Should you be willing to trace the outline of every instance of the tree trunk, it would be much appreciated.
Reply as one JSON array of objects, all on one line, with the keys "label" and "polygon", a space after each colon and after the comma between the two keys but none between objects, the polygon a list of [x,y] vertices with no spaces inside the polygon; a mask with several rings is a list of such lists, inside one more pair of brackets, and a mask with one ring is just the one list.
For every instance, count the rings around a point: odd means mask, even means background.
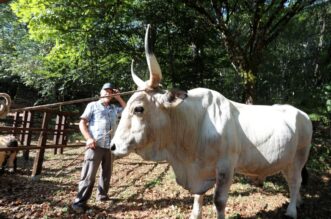
[{"label": "tree trunk", "polygon": [[251,70],[240,70],[239,73],[242,78],[243,78],[244,84],[244,89],[242,97],[242,102],[246,103],[247,104],[254,104],[255,99],[256,95],[255,96],[256,80],[256,74]]},{"label": "tree trunk", "polygon": [[255,84],[251,82],[247,82],[246,84],[245,82],[245,87],[243,97],[244,95],[244,100],[242,100],[246,103],[244,104],[253,104],[255,99]]},{"label": "tree trunk", "polygon": [[[325,41],[324,37],[326,29],[326,17],[327,11],[326,13],[326,8],[323,8],[319,18],[320,31],[319,32],[319,40],[317,50],[317,54],[320,54],[321,54],[324,46]],[[314,76],[315,84],[316,86],[320,86],[322,82],[321,68],[322,60],[321,56],[319,55],[315,57],[315,61]]]}]

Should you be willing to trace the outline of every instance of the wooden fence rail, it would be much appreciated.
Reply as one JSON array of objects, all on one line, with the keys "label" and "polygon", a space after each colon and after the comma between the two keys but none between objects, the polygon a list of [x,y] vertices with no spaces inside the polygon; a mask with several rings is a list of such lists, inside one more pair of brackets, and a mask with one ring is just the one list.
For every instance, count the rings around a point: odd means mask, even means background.
[{"label": "wooden fence rail", "polygon": [[[32,145],[28,147],[25,146],[13,147],[0,148],[0,152],[5,151],[16,151],[33,150],[39,150],[40,148],[41,147],[36,145]],[[80,144],[62,145],[46,145],[42,148],[48,149],[61,148],[73,148],[82,147],[86,145],[81,143]]]}]

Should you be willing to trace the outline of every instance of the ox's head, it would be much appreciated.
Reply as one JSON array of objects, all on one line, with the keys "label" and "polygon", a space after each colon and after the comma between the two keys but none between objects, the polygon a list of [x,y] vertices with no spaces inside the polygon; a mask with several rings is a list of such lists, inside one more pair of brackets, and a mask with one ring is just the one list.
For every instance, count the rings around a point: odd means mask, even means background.
[{"label": "ox's head", "polygon": [[132,78],[137,85],[139,90],[145,90],[142,92],[137,92],[130,97],[124,110],[116,131],[111,143],[111,149],[114,154],[118,156],[123,156],[134,151],[141,154],[147,152],[155,151],[166,144],[169,136],[170,124],[169,115],[168,111],[178,106],[187,96],[186,92],[180,91],[167,91],[160,88],[160,82],[162,78],[162,75],[160,67],[149,43],[150,34],[149,33],[150,27],[148,24],[145,37],[145,50],[147,62],[150,74],[149,80],[145,81],[141,80],[133,71],[133,61],[131,68]]}]

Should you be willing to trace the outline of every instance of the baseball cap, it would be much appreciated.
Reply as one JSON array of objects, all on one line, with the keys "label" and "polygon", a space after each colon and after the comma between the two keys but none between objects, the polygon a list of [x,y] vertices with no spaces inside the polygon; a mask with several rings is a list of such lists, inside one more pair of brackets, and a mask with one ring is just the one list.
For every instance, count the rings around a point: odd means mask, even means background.
[{"label": "baseball cap", "polygon": [[102,87],[102,90],[109,89],[113,89],[113,85],[112,84],[108,82],[109,83],[105,83]]}]

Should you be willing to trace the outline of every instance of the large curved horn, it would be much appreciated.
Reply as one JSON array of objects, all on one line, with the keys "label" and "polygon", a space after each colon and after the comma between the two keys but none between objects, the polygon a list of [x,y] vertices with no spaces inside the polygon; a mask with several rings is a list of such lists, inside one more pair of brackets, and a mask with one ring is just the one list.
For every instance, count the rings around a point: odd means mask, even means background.
[{"label": "large curved horn", "polygon": [[150,28],[150,24],[148,24],[145,36],[145,52],[148,66],[150,74],[150,78],[148,82],[148,86],[152,87],[150,88],[155,88],[159,86],[159,82],[161,81],[162,77],[162,75],[160,67],[154,54],[152,50],[152,44],[149,44],[149,40],[150,34],[149,35]]},{"label": "large curved horn", "polygon": [[132,60],[131,67],[131,75],[133,79],[133,80],[138,87],[139,88],[144,88],[146,87],[146,83],[142,80],[135,74],[133,69],[134,61],[135,60]]},{"label": "large curved horn", "polygon": [[8,113],[10,109],[11,103],[11,99],[9,95],[5,93],[0,93],[0,97],[4,98],[5,99],[5,103],[3,104],[4,103],[0,103],[0,117],[5,117]]}]

